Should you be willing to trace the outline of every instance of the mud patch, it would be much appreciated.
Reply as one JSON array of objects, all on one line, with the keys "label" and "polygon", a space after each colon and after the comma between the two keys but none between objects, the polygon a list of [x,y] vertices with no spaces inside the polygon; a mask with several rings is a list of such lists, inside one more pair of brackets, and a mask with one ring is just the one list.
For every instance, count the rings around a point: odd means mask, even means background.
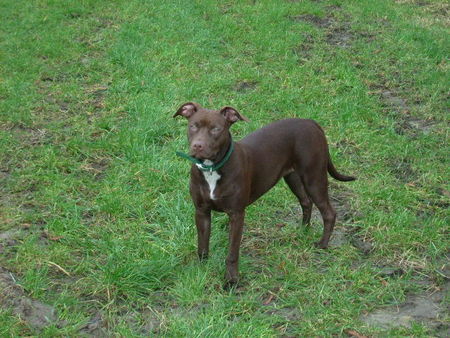
[{"label": "mud patch", "polygon": [[364,237],[357,233],[353,233],[351,236],[350,240],[350,244],[352,245],[362,253],[365,255],[367,255],[372,252],[374,247],[372,243],[372,241],[365,237]]},{"label": "mud patch", "polygon": [[389,106],[393,108],[398,112],[405,111],[409,110],[409,107],[405,99],[401,98],[398,94],[393,91],[386,89],[384,89],[380,91],[380,95],[383,101]]},{"label": "mud patch", "polygon": [[310,35],[305,35],[304,37],[304,41],[298,46],[292,49],[292,51],[298,58],[300,63],[304,63],[306,61],[310,60],[312,56],[312,51],[314,47],[314,40],[312,36]]},{"label": "mud patch", "polygon": [[144,311],[143,310],[142,316],[143,320],[143,324],[140,329],[140,333],[147,335],[156,334],[158,334],[161,328],[162,323],[160,317],[160,315],[155,311],[148,309]]},{"label": "mud patch", "polygon": [[6,249],[13,247],[17,245],[19,240],[22,236],[22,232],[18,230],[14,229],[12,229],[0,233],[0,254],[7,255],[8,250]]},{"label": "mud patch", "polygon": [[423,199],[419,198],[420,203],[419,208],[417,211],[417,216],[420,217],[429,217],[436,213],[437,212],[439,212],[439,209],[446,210],[450,208],[450,201],[447,197],[447,199],[436,198],[428,199]]},{"label": "mud patch", "polygon": [[[120,313],[116,313],[117,317],[120,318],[120,322],[125,322],[127,326],[136,332],[145,336],[158,334],[160,330],[161,324],[160,314],[155,311],[148,309],[144,309],[141,311],[126,312]],[[98,311],[93,313],[89,321],[77,332],[81,335],[91,337],[110,337],[111,335],[107,328],[116,326],[118,322],[109,323],[101,311]],[[193,315],[192,311],[185,311],[182,315]]]},{"label": "mud patch", "polygon": [[256,89],[257,86],[257,82],[255,81],[241,81],[237,83],[236,83],[234,87],[234,90],[240,93],[244,93]]},{"label": "mud patch", "polygon": [[0,296],[0,308],[9,309],[29,326],[34,329],[38,329],[39,330],[57,321],[56,311],[53,307],[36,300],[29,298],[21,287],[17,284],[13,274],[0,266],[0,287],[1,291]]},{"label": "mud patch", "polygon": [[43,128],[35,128],[27,127],[20,125],[16,125],[9,128],[12,133],[16,135],[20,143],[25,146],[37,146],[51,143],[51,136],[47,130]]},{"label": "mud patch", "polygon": [[80,167],[80,169],[89,174],[93,176],[95,180],[100,180],[104,178],[106,174],[106,172],[109,166],[109,159],[107,158],[88,158]]},{"label": "mud patch", "polygon": [[7,241],[14,240],[15,237],[17,237],[18,231],[14,230],[10,230],[0,233],[0,241]]},{"label": "mud patch", "polygon": [[[438,268],[434,270],[435,276],[419,280],[414,283],[427,288],[427,290],[419,294],[407,294],[404,302],[398,305],[391,306],[376,310],[374,312],[361,316],[361,320],[369,325],[383,329],[388,329],[400,327],[410,328],[416,322],[420,323],[433,331],[435,337],[448,337],[450,330],[448,319],[448,315],[450,310],[450,305],[445,299],[449,296],[450,286],[450,267],[447,254],[443,259],[444,264],[436,263]],[[382,267],[378,275],[384,278],[392,278],[401,276],[405,271],[397,267]]]},{"label": "mud patch", "polygon": [[104,108],[104,98],[107,92],[108,88],[107,86],[98,85],[88,89],[88,93],[90,97],[90,104],[93,106],[94,110],[98,110]]},{"label": "mud patch", "polygon": [[6,180],[10,175],[10,170],[7,168],[0,168],[0,180]]},{"label": "mud patch", "polygon": [[[332,13],[340,10],[340,6],[328,6],[327,9],[331,14],[324,16],[319,16],[311,14],[305,14],[289,17],[290,20],[298,22],[306,22],[320,29],[325,29],[325,40],[329,45],[344,48],[350,47],[357,35],[350,28],[350,23],[346,20],[343,22],[339,22]],[[311,58],[311,50],[313,46],[313,40],[309,35],[301,45],[293,49],[294,54],[298,55],[301,62],[302,62]]]},{"label": "mud patch", "polygon": [[293,307],[289,307],[277,308],[274,307],[264,312],[267,314],[279,317],[286,321],[298,321],[301,317],[300,313],[298,309]]},{"label": "mud patch", "polygon": [[[345,49],[351,47],[356,39],[361,38],[365,40],[371,41],[375,39],[375,34],[368,32],[361,32],[352,30],[350,18],[347,15],[342,18],[338,18],[336,13],[340,12],[341,8],[339,5],[330,5],[325,7],[328,14],[324,16],[320,16],[312,14],[305,14],[287,17],[292,21],[308,23],[324,31],[325,36],[324,37],[326,43],[331,46]],[[294,54],[298,55],[301,61],[308,60],[311,56],[312,43],[307,39],[301,45],[293,49]]]},{"label": "mud patch", "polygon": [[356,143],[352,140],[346,138],[342,138],[339,142],[333,145],[343,154],[355,155],[359,154],[359,147],[357,143]]},{"label": "mud patch", "polygon": [[326,39],[327,43],[333,46],[339,47],[342,48],[347,48],[351,47],[352,44],[356,37],[355,33],[352,32],[348,27],[348,25],[343,25],[341,26],[332,28],[332,29],[328,31],[326,35]]},{"label": "mud patch", "polygon": [[[411,111],[413,107],[396,91],[385,87],[384,85],[376,86],[377,85],[371,87],[376,89],[368,94],[378,95],[386,108],[384,112],[392,112],[397,113],[395,116],[397,122],[394,128],[395,132],[400,135],[407,135],[413,137],[415,137],[421,134],[428,135],[435,129],[436,122],[431,119],[426,120],[411,116]],[[416,104],[420,104],[420,100],[419,102],[413,102]]]},{"label": "mud patch", "polygon": [[392,278],[402,276],[405,272],[402,268],[398,267],[393,267],[385,266],[387,267],[382,267],[378,273],[379,276],[383,278]]},{"label": "mud patch", "polygon": [[353,222],[357,218],[361,217],[361,215],[358,211],[353,209],[349,201],[353,198],[353,193],[349,190],[345,190],[341,187],[338,188],[337,184],[331,183],[330,188],[331,195],[330,197],[331,203],[335,209],[337,213],[337,219],[347,222]]},{"label": "mud patch", "polygon": [[414,180],[417,179],[417,175],[415,171],[413,169],[408,159],[406,158],[402,158],[404,159],[399,159],[390,161],[389,165],[391,169],[391,172],[398,181],[405,183],[409,183]]},{"label": "mud patch", "polygon": [[405,302],[399,305],[381,309],[360,318],[368,325],[384,329],[389,329],[397,327],[403,327],[410,328],[414,322],[419,322],[433,330],[443,337],[448,335],[450,329],[449,325],[444,322],[442,317],[449,311],[448,305],[444,306],[443,302],[445,293],[449,291],[449,282],[442,290],[430,294],[418,295],[413,295],[407,296]]},{"label": "mud patch", "polygon": [[71,13],[66,14],[67,17],[71,19],[77,19],[82,17],[82,14],[80,13],[75,12],[71,12]]},{"label": "mud patch", "polygon": [[450,14],[450,4],[447,2],[436,2],[428,0],[396,0],[394,1],[398,4],[409,4],[414,5],[420,8],[425,12],[427,12],[434,15],[441,16],[448,18]]},{"label": "mud patch", "polygon": [[[43,116],[45,114],[50,112],[55,113],[58,111],[62,113],[66,113],[69,112],[69,108],[70,102],[69,102],[57,95],[52,91],[52,87],[65,82],[69,81],[69,76],[63,73],[57,73],[54,77],[50,76],[43,76],[38,80],[35,83],[38,89],[38,92],[43,96],[43,101],[40,105],[35,108],[34,113],[37,115]],[[46,105],[50,105],[51,107],[46,107]]]},{"label": "mud patch", "polygon": [[[308,14],[304,14],[302,15],[290,17],[291,20],[296,21],[300,21],[309,23],[313,25],[318,28],[325,29],[327,30],[325,34],[325,40],[329,45],[338,47],[342,48],[346,48],[350,47],[358,35],[350,29],[350,23],[346,21],[338,22],[334,16],[330,15],[322,17],[314,15]],[[333,7],[329,9],[332,11],[336,11],[340,9],[339,7]],[[367,34],[361,34],[361,36],[365,36]]]},{"label": "mud patch", "polygon": [[312,24],[317,27],[322,28],[326,28],[330,27],[333,23],[334,22],[334,18],[332,16],[328,16],[322,17],[310,14],[305,14],[301,15],[288,17],[291,19],[289,20],[305,22]]},{"label": "mud patch", "polygon": [[85,335],[85,336],[96,337],[108,337],[108,335],[105,329],[104,328],[104,321],[102,316],[100,312],[96,312],[91,318],[79,331],[79,333]]},{"label": "mud patch", "polygon": [[348,242],[348,237],[345,228],[339,227],[335,227],[331,236],[331,238],[329,242],[329,247],[333,248],[334,247],[340,247],[347,244]]},{"label": "mud patch", "polygon": [[437,189],[437,193],[442,196],[450,199],[450,191],[449,191],[446,189],[441,187]]},{"label": "mud patch", "polygon": [[295,335],[291,327],[290,323],[295,323],[301,320],[301,312],[297,308],[293,307],[285,307],[277,308],[275,302],[271,302],[262,304],[268,308],[264,313],[276,318],[278,322],[274,324],[273,327],[275,329],[284,337],[290,337]]},{"label": "mud patch", "polygon": [[3,253],[5,247],[13,246],[17,244],[17,238],[19,234],[18,231],[14,230],[10,230],[0,233],[0,253]]},{"label": "mud patch", "polygon": [[346,245],[351,245],[360,251],[362,254],[367,255],[373,251],[374,247],[372,240],[364,236],[360,232],[360,228],[356,227],[349,227],[341,226],[334,229],[329,243],[329,248],[337,248]]},{"label": "mud patch", "polygon": [[17,250],[17,245],[21,243],[25,237],[29,237],[31,236],[36,237],[36,244],[43,246],[48,246],[50,243],[50,241],[57,241],[61,239],[61,237],[52,235],[45,230],[42,230],[42,226],[46,223],[43,221],[38,221],[33,222],[33,225],[29,223],[22,224],[21,228],[8,230],[0,233],[0,253],[8,257],[12,254]]},{"label": "mud patch", "polygon": [[450,19],[450,4],[447,2],[426,2],[424,5],[424,11],[429,13],[438,18],[442,18],[444,24],[448,25],[450,22],[449,17]]},{"label": "mud patch", "polygon": [[398,122],[395,128],[396,133],[400,135],[407,135],[413,137],[415,137],[421,134],[427,135],[431,133],[435,128],[435,122],[432,120],[425,120],[413,117],[408,114],[404,114]]}]

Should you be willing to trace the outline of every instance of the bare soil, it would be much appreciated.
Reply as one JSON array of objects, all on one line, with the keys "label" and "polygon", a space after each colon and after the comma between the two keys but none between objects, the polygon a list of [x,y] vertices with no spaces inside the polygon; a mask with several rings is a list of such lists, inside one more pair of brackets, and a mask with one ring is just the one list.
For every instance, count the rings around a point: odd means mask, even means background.
[{"label": "bare soil", "polygon": [[450,337],[450,328],[449,323],[444,321],[445,315],[449,313],[450,307],[444,300],[450,289],[449,279],[448,278],[443,286],[436,289],[419,294],[413,294],[407,295],[405,301],[400,304],[382,308],[361,317],[362,320],[369,325],[383,329],[388,329],[396,327],[405,327],[410,328],[414,322],[419,322],[435,331],[438,337]]},{"label": "bare soil", "polygon": [[17,284],[16,279],[12,273],[4,268],[0,267],[0,307],[6,309],[10,310],[30,327],[39,330],[49,325],[49,324],[58,322],[55,309],[51,306],[29,297],[21,286]]}]

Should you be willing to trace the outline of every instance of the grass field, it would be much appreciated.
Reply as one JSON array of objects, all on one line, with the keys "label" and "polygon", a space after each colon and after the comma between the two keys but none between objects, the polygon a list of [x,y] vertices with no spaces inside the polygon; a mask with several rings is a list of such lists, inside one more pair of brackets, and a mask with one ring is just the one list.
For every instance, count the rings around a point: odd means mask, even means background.
[{"label": "grass field", "polygon": [[[447,336],[449,329],[449,106],[450,4],[446,1],[419,0],[227,1],[122,1],[2,0],[0,10],[0,336],[137,336],[160,335],[171,337],[370,336]],[[314,118],[325,128],[335,165],[343,173],[357,176],[359,180],[349,183],[330,181],[330,192],[339,216],[330,250],[315,249],[313,244],[322,234],[321,220],[316,212],[310,232],[300,226],[301,212],[298,204],[283,182],[248,209],[240,262],[241,281],[239,287],[229,292],[222,289],[228,240],[226,216],[214,214],[209,261],[200,263],[196,255],[196,233],[188,187],[189,162],[175,156],[175,150],[186,151],[185,121],[171,118],[177,107],[189,100],[214,109],[230,104],[252,120],[232,126],[235,140],[271,121],[287,117]]]}]

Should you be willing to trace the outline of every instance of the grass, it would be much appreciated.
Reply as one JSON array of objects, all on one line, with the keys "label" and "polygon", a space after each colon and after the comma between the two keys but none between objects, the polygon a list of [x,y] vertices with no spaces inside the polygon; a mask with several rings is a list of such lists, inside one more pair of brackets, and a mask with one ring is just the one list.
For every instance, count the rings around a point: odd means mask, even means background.
[{"label": "grass", "polygon": [[[59,319],[46,327],[35,327],[5,306],[0,307],[0,336],[71,336],[103,333],[120,336],[160,335],[171,336],[328,336],[349,334],[349,329],[365,335],[422,336],[439,334],[438,329],[416,321],[411,327],[380,328],[367,325],[360,316],[385,306],[402,303],[409,294],[442,289],[448,281],[441,272],[449,249],[448,100],[448,4],[444,1],[222,1],[76,1],[5,1],[1,2],[0,55],[0,233],[14,234],[0,240],[0,266],[12,272],[28,297],[53,306]],[[222,290],[227,241],[226,218],[218,213],[214,217],[210,259],[204,264],[196,260],[196,235],[188,186],[188,163],[174,156],[175,150],[186,149],[185,122],[171,119],[178,105],[191,100],[213,109],[232,104],[252,121],[232,126],[235,139],[271,121],[287,117],[315,118],[326,130],[335,164],[342,172],[358,176],[355,183],[332,183],[330,188],[339,212],[337,228],[352,238],[359,238],[372,247],[366,254],[348,240],[325,252],[312,247],[322,232],[317,216],[310,232],[299,226],[300,215],[296,201],[282,183],[248,209],[240,267],[242,280],[239,288],[230,293]],[[402,275],[384,277],[383,267],[401,268]],[[438,319],[448,326],[448,313]]]}]

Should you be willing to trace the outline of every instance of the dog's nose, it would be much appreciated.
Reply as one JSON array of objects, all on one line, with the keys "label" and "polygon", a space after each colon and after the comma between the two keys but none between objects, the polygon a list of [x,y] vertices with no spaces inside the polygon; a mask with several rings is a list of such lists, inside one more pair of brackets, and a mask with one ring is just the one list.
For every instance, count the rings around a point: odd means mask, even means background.
[{"label": "dog's nose", "polygon": [[197,142],[193,144],[192,147],[194,151],[202,151],[204,147],[203,144],[202,144],[198,142]]}]

